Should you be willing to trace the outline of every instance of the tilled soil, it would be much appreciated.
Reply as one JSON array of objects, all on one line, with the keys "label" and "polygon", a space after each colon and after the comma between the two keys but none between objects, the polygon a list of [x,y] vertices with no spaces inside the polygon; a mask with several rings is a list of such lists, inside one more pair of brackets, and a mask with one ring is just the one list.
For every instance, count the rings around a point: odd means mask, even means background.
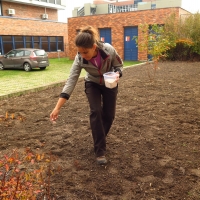
[{"label": "tilled soil", "polygon": [[9,116],[13,113],[20,118],[0,120],[0,146],[1,154],[12,149],[22,149],[28,147],[35,150],[56,155],[63,170],[54,173],[51,182],[52,187],[61,199],[74,200],[171,200],[200,200],[200,62],[164,62],[158,64],[158,68],[154,71],[154,66],[150,64],[127,68],[123,72],[123,76],[120,80],[116,114],[114,123],[107,138],[107,155],[108,162],[107,166],[98,166],[95,161],[92,138],[89,123],[89,107],[84,91],[84,79],[80,79],[70,99],[64,106],[56,123],[52,124],[49,119],[49,115],[56,103],[63,86],[58,86],[41,91],[7,99],[0,101],[0,114],[2,119],[7,111]]}]

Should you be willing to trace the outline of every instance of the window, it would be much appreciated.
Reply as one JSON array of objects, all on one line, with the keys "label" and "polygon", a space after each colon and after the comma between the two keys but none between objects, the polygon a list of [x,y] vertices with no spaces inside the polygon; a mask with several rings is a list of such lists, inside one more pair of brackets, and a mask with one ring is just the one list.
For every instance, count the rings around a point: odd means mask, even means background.
[{"label": "window", "polygon": [[26,48],[33,48],[32,43],[26,43]]},{"label": "window", "polygon": [[57,43],[50,43],[50,51],[57,51],[56,44]]},{"label": "window", "polygon": [[7,57],[14,57],[15,55],[15,50],[10,51],[7,55]]},{"label": "window", "polygon": [[24,43],[15,43],[15,48],[24,48]]},{"label": "window", "polygon": [[58,49],[62,50],[63,52],[63,43],[58,43]]},{"label": "window", "polygon": [[61,5],[61,0],[56,0],[56,4]]},{"label": "window", "polygon": [[107,5],[109,6],[108,11],[109,9],[109,13],[116,13],[117,9],[117,6],[112,4]]},{"label": "window", "polygon": [[56,41],[56,37],[50,37],[50,42],[55,42]]},{"label": "window", "polygon": [[63,47],[63,37],[58,37],[58,50],[59,48],[62,52],[64,48]]},{"label": "window", "polygon": [[14,40],[14,48],[23,48],[24,46],[24,41],[23,36],[13,36]]},{"label": "window", "polygon": [[35,56],[45,56],[45,51],[43,50],[38,50],[36,51],[33,52],[37,55]]},{"label": "window", "polygon": [[32,41],[32,37],[31,36],[27,36],[25,37],[26,41],[27,42],[31,42]]},{"label": "window", "polygon": [[61,36],[10,36],[12,35],[4,36],[6,35],[2,36],[0,34],[0,42],[2,43],[0,51],[3,54],[7,53],[11,50],[17,48],[34,48],[43,49],[47,52],[57,52],[58,49],[62,51],[64,50],[64,48],[63,37]]},{"label": "window", "polygon": [[32,41],[32,37],[30,36],[25,36],[25,47],[28,48],[33,48]]},{"label": "window", "polygon": [[156,4],[151,4],[151,9],[156,9]]},{"label": "window", "polygon": [[34,41],[33,48],[40,48],[40,40],[38,36],[34,36],[33,39]]},{"label": "window", "polygon": [[2,36],[2,40],[5,42],[12,42],[12,36]]},{"label": "window", "polygon": [[13,49],[13,41],[12,36],[2,36],[3,47],[2,52],[5,53],[6,53]]},{"label": "window", "polygon": [[55,0],[49,0],[49,3],[55,4]]},{"label": "window", "polygon": [[24,41],[23,40],[23,37],[21,36],[14,36],[15,41],[20,42]]},{"label": "window", "polygon": [[79,9],[77,14],[79,15],[77,16],[84,16],[85,14],[84,7],[80,8],[82,9]]},{"label": "window", "polygon": [[22,50],[17,50],[16,53],[16,55],[14,56],[18,57],[22,57],[24,55],[24,51]]},{"label": "window", "polygon": [[57,51],[56,38],[57,37],[50,37],[50,51]]},{"label": "window", "polygon": [[41,41],[44,42],[48,42],[48,37],[41,37]]},{"label": "window", "polygon": [[26,50],[25,49],[24,54],[26,56],[28,56],[32,53],[30,51]]},{"label": "window", "polygon": [[49,51],[48,38],[49,37],[41,37],[41,48],[45,50],[45,51]]}]

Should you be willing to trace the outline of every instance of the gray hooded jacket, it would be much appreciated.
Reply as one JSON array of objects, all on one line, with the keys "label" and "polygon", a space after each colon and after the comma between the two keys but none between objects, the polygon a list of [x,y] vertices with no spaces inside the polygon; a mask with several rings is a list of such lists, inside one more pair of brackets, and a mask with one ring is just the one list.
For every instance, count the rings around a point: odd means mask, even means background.
[{"label": "gray hooded jacket", "polygon": [[123,66],[123,62],[114,48],[114,47],[107,43],[103,43],[102,45],[103,45],[101,49],[99,49],[101,57],[101,63],[102,63],[100,68],[95,67],[90,61],[88,61],[81,57],[81,56],[78,52],[73,63],[72,68],[71,68],[69,77],[60,95],[61,98],[69,99],[75,87],[79,77],[82,69],[85,69],[86,71],[85,81],[89,81],[94,82],[101,85],[105,85],[104,79],[103,76],[104,73],[112,71],[116,72],[118,71],[121,78],[122,74]]}]

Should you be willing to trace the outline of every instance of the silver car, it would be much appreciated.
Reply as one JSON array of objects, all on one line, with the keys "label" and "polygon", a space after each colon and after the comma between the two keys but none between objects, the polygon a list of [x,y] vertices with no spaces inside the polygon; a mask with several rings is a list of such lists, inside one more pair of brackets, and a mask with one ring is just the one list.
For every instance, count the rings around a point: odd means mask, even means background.
[{"label": "silver car", "polygon": [[42,49],[24,48],[20,48],[18,49],[14,49],[10,51],[6,54],[5,55],[0,57],[0,70],[7,69],[5,68],[12,69],[23,69],[26,71],[30,71],[34,68],[38,68],[42,70],[44,70],[48,65],[49,67],[49,61],[47,53]]}]

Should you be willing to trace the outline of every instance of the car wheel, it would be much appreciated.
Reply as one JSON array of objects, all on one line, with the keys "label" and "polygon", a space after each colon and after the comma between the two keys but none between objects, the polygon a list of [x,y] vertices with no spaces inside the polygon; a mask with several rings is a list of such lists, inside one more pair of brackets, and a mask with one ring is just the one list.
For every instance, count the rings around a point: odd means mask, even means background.
[{"label": "car wheel", "polygon": [[24,63],[23,68],[24,66],[24,70],[28,72],[28,71],[32,71],[30,70],[32,69],[30,64],[28,63]]},{"label": "car wheel", "polygon": [[40,70],[45,70],[47,68],[45,67],[40,67]]},{"label": "car wheel", "polygon": [[4,68],[4,66],[1,62],[0,64],[0,70],[3,70]]}]

